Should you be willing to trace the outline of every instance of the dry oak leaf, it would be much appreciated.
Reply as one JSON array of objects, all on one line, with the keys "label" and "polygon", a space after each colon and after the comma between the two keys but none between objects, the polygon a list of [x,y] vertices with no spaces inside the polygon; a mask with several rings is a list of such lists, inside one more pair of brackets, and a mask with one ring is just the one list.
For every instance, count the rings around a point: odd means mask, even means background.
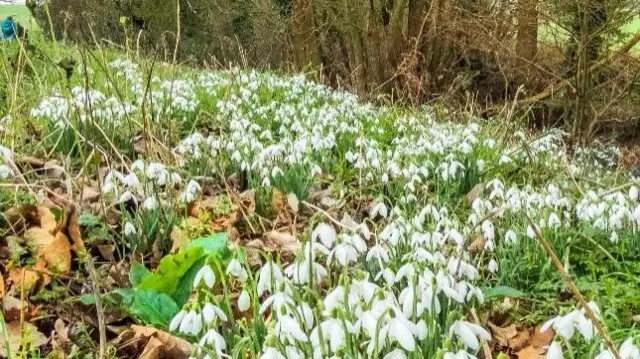
[{"label": "dry oak leaf", "polygon": [[519,359],[541,359],[545,358],[545,354],[546,350],[545,349],[536,347],[530,345],[515,353],[516,357]]},{"label": "dry oak leaf", "polygon": [[80,226],[79,225],[77,212],[73,206],[72,208],[72,212],[68,218],[67,229],[68,234],[72,242],[71,248],[77,253],[86,250],[81,236]]},{"label": "dry oak leaf", "polygon": [[140,356],[140,358],[152,359],[161,358],[188,358],[191,350],[191,345],[186,341],[161,330],[144,326],[132,325],[130,330],[134,333],[134,338],[139,340],[148,338],[148,341],[143,352]]},{"label": "dry oak leaf", "polygon": [[[0,338],[4,339],[0,341],[0,357],[16,357],[21,347],[33,348],[37,348],[47,343],[47,337],[43,334],[32,324],[28,322],[24,322],[22,328],[19,321],[15,321],[9,323],[4,326],[0,326]],[[10,346],[7,348],[7,344]],[[5,342],[4,338],[7,339]]]},{"label": "dry oak leaf", "polygon": [[489,321],[488,325],[491,330],[493,337],[499,344],[503,346],[507,346],[509,340],[517,335],[518,333],[517,329],[515,324],[512,324],[506,327],[500,327],[490,322]]},{"label": "dry oak leaf", "polygon": [[285,257],[294,255],[301,249],[301,244],[299,240],[294,236],[288,233],[275,231],[271,231],[266,234],[264,243],[267,250],[274,251]]},{"label": "dry oak leaf", "polygon": [[71,245],[66,235],[60,231],[55,236],[49,231],[44,228],[39,227],[29,228],[25,236],[27,238],[34,244],[37,249],[37,258],[43,258],[48,269],[61,274],[68,273],[71,267]]},{"label": "dry oak leaf", "polygon": [[40,221],[40,227],[52,233],[57,227],[57,222],[54,215],[49,208],[40,206],[38,210]]},{"label": "dry oak leaf", "polygon": [[8,280],[12,283],[11,287],[11,293],[15,294],[19,294],[23,291],[29,293],[35,288],[40,278],[39,273],[25,268],[12,268],[8,274]]}]

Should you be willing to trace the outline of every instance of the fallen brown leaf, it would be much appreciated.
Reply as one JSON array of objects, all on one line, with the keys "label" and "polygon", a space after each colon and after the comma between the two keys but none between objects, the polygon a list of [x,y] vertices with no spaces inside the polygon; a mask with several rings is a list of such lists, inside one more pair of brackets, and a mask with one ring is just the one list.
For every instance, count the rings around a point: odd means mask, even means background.
[{"label": "fallen brown leaf", "polygon": [[14,320],[19,319],[23,313],[27,311],[28,307],[28,303],[8,294],[3,297],[2,302],[2,309],[4,316],[4,320],[8,322]]},{"label": "fallen brown leaf", "polygon": [[493,338],[502,346],[507,346],[510,339],[514,337],[518,334],[517,328],[515,324],[512,324],[506,327],[500,327],[490,322],[487,323],[493,334]]},{"label": "fallen brown leaf", "polygon": [[484,236],[479,234],[476,234],[471,237],[472,240],[470,245],[468,249],[471,254],[479,252],[483,250],[484,250],[485,243],[486,241]]},{"label": "fallen brown leaf", "polygon": [[148,339],[146,346],[140,358],[154,359],[157,358],[188,358],[191,350],[191,345],[186,341],[180,338],[174,336],[169,333],[153,328],[135,325],[131,325],[131,331],[133,332],[134,338],[139,340],[144,339]]},{"label": "fallen brown leaf", "polygon": [[5,286],[4,279],[2,274],[0,274],[0,300],[4,297],[5,291]]},{"label": "fallen brown leaf", "polygon": [[282,232],[275,231],[271,231],[266,234],[264,244],[266,249],[270,251],[275,251],[284,257],[290,257],[294,255],[299,251],[301,247],[301,243],[296,237],[291,234]]},{"label": "fallen brown leaf", "polygon": [[36,286],[40,278],[39,273],[28,269],[22,268],[12,268],[8,274],[8,279],[11,284],[11,293],[18,295],[23,291],[26,293],[30,293]]},{"label": "fallen brown leaf", "polygon": [[97,189],[91,186],[90,186],[85,185],[82,189],[81,196],[81,200],[84,202],[89,202],[89,203],[97,201],[100,197],[101,196],[101,192]]},{"label": "fallen brown leaf", "polygon": [[466,196],[468,203],[471,204],[481,195],[484,189],[484,183],[477,183]]},{"label": "fallen brown leaf", "polygon": [[514,351],[518,351],[525,347],[529,342],[531,337],[530,331],[528,330],[525,330],[518,332],[516,336],[513,337],[508,340],[508,346],[514,350]]},{"label": "fallen brown leaf", "polygon": [[178,226],[173,226],[170,236],[172,242],[172,246],[170,251],[171,253],[175,253],[179,250],[181,246],[188,242],[190,240],[188,234]]},{"label": "fallen brown leaf", "polygon": [[39,254],[45,261],[49,270],[56,273],[65,274],[69,272],[71,268],[71,246],[68,238],[63,232],[58,232],[57,234],[51,242],[41,248]]},{"label": "fallen brown leaf", "polygon": [[[16,321],[5,324],[6,332],[4,331],[3,326],[0,326],[0,338],[7,338],[7,340],[0,340],[0,356],[5,357],[16,357],[20,348],[22,347],[33,348],[37,348],[47,343],[47,337],[43,334],[32,324],[28,322],[24,322],[22,327],[20,326],[20,322]],[[7,347],[7,342],[10,347]]]},{"label": "fallen brown leaf", "polygon": [[20,234],[30,226],[40,224],[40,215],[37,207],[29,204],[24,204],[17,207],[10,208],[2,214],[2,219],[0,219],[0,225],[9,230],[5,233]]},{"label": "fallen brown leaf", "polygon": [[65,323],[62,319],[58,318],[54,324],[55,334],[53,344],[54,342],[54,347],[65,347],[69,342],[69,329]]},{"label": "fallen brown leaf", "polygon": [[539,348],[530,345],[515,353],[516,357],[519,359],[540,359],[544,358],[545,350],[546,349]]},{"label": "fallen brown leaf", "polygon": [[295,193],[289,193],[287,196],[287,202],[289,207],[294,214],[297,214],[299,210],[299,201]]},{"label": "fallen brown leaf", "polygon": [[40,227],[52,233],[57,227],[57,222],[54,215],[49,208],[40,206],[42,207],[38,207],[38,211],[40,220]]},{"label": "fallen brown leaf", "polygon": [[531,334],[531,339],[530,344],[539,347],[544,347],[550,345],[554,338],[555,334],[554,330],[550,328],[543,332],[540,331],[542,325],[537,325],[533,330]]},{"label": "fallen brown leaf", "polygon": [[73,210],[68,219],[67,231],[72,242],[71,248],[77,253],[84,251],[85,247],[81,235],[80,227],[79,225],[77,212],[73,206]]}]

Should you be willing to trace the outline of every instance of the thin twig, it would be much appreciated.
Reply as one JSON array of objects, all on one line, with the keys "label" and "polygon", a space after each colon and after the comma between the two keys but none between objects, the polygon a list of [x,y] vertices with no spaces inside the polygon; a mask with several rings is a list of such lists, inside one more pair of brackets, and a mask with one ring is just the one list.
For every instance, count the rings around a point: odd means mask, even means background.
[{"label": "thin twig", "polygon": [[607,332],[600,322],[591,308],[586,301],[573,281],[564,268],[564,267],[546,239],[544,237],[537,226],[533,222],[529,215],[525,213],[525,215],[529,224],[535,231],[536,237],[549,257],[552,261],[560,273],[568,287],[571,289],[574,295],[578,300],[583,309],[593,324],[604,340],[607,347],[616,359],[621,359],[621,358],[616,348]]},{"label": "thin twig", "polygon": [[98,321],[99,337],[99,348],[98,359],[105,359],[106,347],[106,327],[104,311],[101,300],[99,282],[96,270],[94,265],[93,260],[89,253],[85,253],[84,256],[85,264],[89,272],[91,279],[91,284],[96,306],[97,317]]},{"label": "thin twig", "polygon": [[321,208],[314,205],[306,201],[299,202],[310,208],[322,213],[324,216],[337,225],[344,228],[352,230],[358,230],[358,228],[352,227],[345,224],[339,221],[334,218],[327,212]]}]

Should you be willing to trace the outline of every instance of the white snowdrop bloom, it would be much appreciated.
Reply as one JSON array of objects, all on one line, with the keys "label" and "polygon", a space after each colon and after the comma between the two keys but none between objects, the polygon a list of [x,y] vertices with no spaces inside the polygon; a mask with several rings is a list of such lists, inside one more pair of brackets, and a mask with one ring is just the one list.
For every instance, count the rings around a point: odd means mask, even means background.
[{"label": "white snowdrop bloom", "polygon": [[130,191],[125,191],[118,199],[118,203],[124,203],[133,200],[134,202],[138,202],[137,201],[135,197]]},{"label": "white snowdrop bloom", "polygon": [[180,325],[183,319],[185,318],[188,313],[187,311],[183,309],[174,316],[171,321],[169,325],[169,330],[171,331],[175,331]]},{"label": "white snowdrop bloom", "polygon": [[397,348],[392,351],[384,356],[383,359],[406,359],[407,357],[404,351],[400,349]]},{"label": "white snowdrop bloom", "polygon": [[248,273],[244,267],[242,265],[238,259],[234,258],[229,262],[227,266],[226,271],[227,274],[237,278],[242,282],[245,282],[248,277]]},{"label": "white snowdrop bloom", "polygon": [[154,196],[150,196],[143,201],[142,208],[148,210],[152,210],[156,209],[158,205],[158,201],[157,200]]},{"label": "white snowdrop bloom", "polygon": [[158,185],[162,186],[166,185],[170,177],[170,175],[165,165],[159,163],[151,162],[147,167],[146,174],[148,179],[155,181]]},{"label": "white snowdrop bloom", "polygon": [[225,340],[215,329],[211,328],[202,336],[199,342],[199,346],[213,345],[218,356],[219,357],[226,357],[223,352],[227,349],[227,345]]},{"label": "white snowdrop bloom", "polygon": [[636,346],[633,344],[633,340],[630,336],[630,338],[626,339],[621,346],[619,352],[621,359],[640,359],[640,349]]},{"label": "white snowdrop bloom", "polygon": [[320,240],[320,241],[325,247],[330,248],[332,247],[336,240],[337,236],[335,229],[331,226],[325,223],[320,223],[314,230],[311,235],[312,241]]},{"label": "white snowdrop bloom", "polygon": [[[607,349],[599,353],[594,359],[616,359],[616,358],[611,351]],[[550,358],[549,356],[548,358]]]},{"label": "white snowdrop bloom", "polygon": [[495,238],[495,232],[493,224],[490,221],[486,220],[487,221],[483,221],[481,226],[483,234],[486,240],[491,241]]},{"label": "white snowdrop bloom", "polygon": [[215,305],[211,303],[205,303],[202,310],[202,313],[205,324],[210,324],[217,318],[223,321],[227,321],[228,319],[226,315],[222,309]]},{"label": "white snowdrop bloom", "polygon": [[250,305],[250,297],[247,291],[243,290],[238,298],[238,303],[237,301],[238,309],[242,312],[243,312],[249,309]]},{"label": "white snowdrop bloom", "polygon": [[261,356],[260,355],[260,359],[287,359],[287,357],[286,357],[279,352],[276,348],[270,347],[265,347]]},{"label": "white snowdrop bloom", "polygon": [[132,172],[123,177],[123,184],[131,188],[136,188],[141,186],[140,182],[136,174]]},{"label": "white snowdrop bloom", "polygon": [[129,236],[134,235],[137,233],[135,226],[130,222],[126,222],[124,226],[124,232],[125,236]]},{"label": "white snowdrop bloom", "polygon": [[394,284],[396,275],[390,268],[384,268],[378,273],[374,279],[379,281],[381,277],[385,282],[387,286],[390,286]]},{"label": "white snowdrop bloom", "polygon": [[257,291],[258,296],[262,296],[266,291],[272,292],[278,284],[282,283],[284,279],[282,271],[279,266],[274,263],[273,261],[269,260],[265,264],[260,271],[258,276]]},{"label": "white snowdrop bloom", "polygon": [[613,244],[617,243],[619,239],[618,235],[616,231],[612,231],[610,234],[609,239]]},{"label": "white snowdrop bloom", "polygon": [[637,187],[635,186],[631,186],[629,190],[629,199],[632,201],[637,201],[639,196],[639,192]]},{"label": "white snowdrop bloom", "polygon": [[488,265],[488,268],[490,272],[495,274],[498,270],[498,263],[493,259],[491,259]]},{"label": "white snowdrop bloom", "polygon": [[145,165],[144,161],[140,159],[135,161],[134,161],[130,167],[131,171],[144,171]]},{"label": "white snowdrop bloom", "polygon": [[577,310],[574,310],[566,315],[554,317],[543,324],[539,332],[544,332],[552,326],[556,333],[569,341],[575,332],[575,324],[577,317],[579,317],[581,313]]},{"label": "white snowdrop bloom", "polygon": [[509,244],[515,244],[517,241],[517,237],[516,233],[512,230],[510,229],[505,233],[504,238],[505,242]]},{"label": "white snowdrop bloom", "polygon": [[478,339],[487,341],[491,339],[490,334],[485,329],[478,325],[473,323],[458,320],[453,323],[449,330],[449,335],[452,336],[455,334],[460,337],[460,338],[467,347],[473,350],[479,350],[479,341]]},{"label": "white snowdrop bloom", "polygon": [[0,179],[6,179],[14,176],[14,174],[13,172],[8,166],[4,165],[0,165]]},{"label": "white snowdrop bloom", "polygon": [[286,335],[298,341],[303,342],[308,342],[309,340],[308,336],[304,332],[301,328],[297,320],[292,317],[288,315],[278,316],[278,320],[274,328],[275,332],[278,336],[282,335]]},{"label": "white snowdrop bloom", "polygon": [[215,284],[216,278],[215,274],[212,268],[208,265],[204,265],[197,273],[194,279],[193,286],[195,288],[199,286],[200,282],[204,280],[205,284],[208,288],[213,288],[214,284]]},{"label": "white snowdrop bloom", "polygon": [[563,350],[561,344],[555,341],[548,347],[546,358],[549,359],[563,359]]},{"label": "white snowdrop bloom", "polygon": [[289,306],[295,304],[293,300],[288,293],[284,292],[278,292],[268,297],[262,304],[259,311],[262,314],[266,312],[269,309],[278,313],[289,312]]},{"label": "white snowdrop bloom", "polygon": [[189,335],[193,335],[193,336],[197,335],[201,332],[202,328],[202,316],[194,310],[190,310],[185,316],[182,320],[179,327],[179,332]]},{"label": "white snowdrop bloom", "polygon": [[344,267],[350,264],[350,263],[357,262],[359,256],[357,250],[352,246],[346,243],[339,243],[332,249],[327,259],[327,263],[331,263],[334,257],[338,263]]},{"label": "white snowdrop bloom", "polygon": [[382,246],[378,244],[376,244],[369,249],[367,254],[366,256],[366,260],[369,261],[373,259],[379,260],[385,263],[389,261],[389,254],[387,249]]},{"label": "white snowdrop bloom", "polygon": [[536,232],[536,230],[530,225],[528,225],[527,228],[526,233],[528,238],[535,239],[537,237]]},{"label": "white snowdrop bloom", "polygon": [[559,228],[561,225],[561,221],[558,215],[554,212],[553,212],[549,215],[548,222],[548,227],[555,229],[555,228]]},{"label": "white snowdrop bloom", "polygon": [[451,229],[448,234],[448,238],[450,238],[456,245],[460,246],[464,243],[464,239],[462,235],[455,229]]},{"label": "white snowdrop bloom", "polygon": [[454,353],[450,352],[446,352],[443,357],[443,359],[478,359],[475,356],[470,354],[464,350],[459,350],[458,352]]},{"label": "white snowdrop bloom", "polygon": [[379,215],[384,218],[386,218],[388,213],[386,205],[381,201],[377,202],[374,202],[370,211],[370,218],[375,218]]},{"label": "white snowdrop bloom", "polygon": [[4,161],[12,159],[12,151],[8,148],[1,145],[0,146],[0,156]]}]

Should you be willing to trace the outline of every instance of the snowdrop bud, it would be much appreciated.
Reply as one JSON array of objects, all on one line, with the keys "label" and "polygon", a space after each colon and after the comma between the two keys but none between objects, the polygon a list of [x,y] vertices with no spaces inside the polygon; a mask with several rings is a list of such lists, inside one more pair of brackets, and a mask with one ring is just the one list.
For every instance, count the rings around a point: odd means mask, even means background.
[{"label": "snowdrop bud", "polygon": [[638,200],[639,192],[637,187],[633,186],[632,186],[629,191],[629,197],[632,201],[636,201]]},{"label": "snowdrop bud", "polygon": [[209,265],[204,265],[198,272],[195,277],[193,284],[194,288],[198,286],[202,280],[204,280],[207,287],[212,288],[215,283],[215,279],[216,279],[215,275],[212,269]]},{"label": "snowdrop bud", "polygon": [[136,230],[135,226],[131,223],[130,222],[126,222],[124,228],[124,232],[125,236],[128,236],[136,234]]},{"label": "snowdrop bud", "polygon": [[532,239],[535,239],[537,235],[536,236],[536,231],[531,225],[527,226],[527,236]]},{"label": "snowdrop bud", "polygon": [[238,299],[238,309],[243,312],[249,309],[250,305],[250,297],[247,291],[243,290],[240,295]]}]

